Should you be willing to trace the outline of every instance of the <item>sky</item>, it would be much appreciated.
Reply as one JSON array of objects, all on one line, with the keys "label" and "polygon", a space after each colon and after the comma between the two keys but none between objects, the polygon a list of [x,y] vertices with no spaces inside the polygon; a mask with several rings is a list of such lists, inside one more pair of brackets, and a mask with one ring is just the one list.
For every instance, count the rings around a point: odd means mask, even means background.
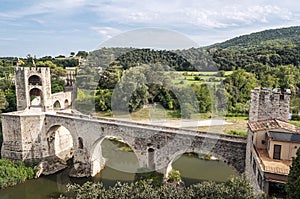
[{"label": "sky", "polygon": [[[25,0],[1,0],[0,11],[0,57],[11,56],[24,57],[29,54],[39,57],[45,56],[70,55],[70,52],[76,52],[80,50],[91,51],[121,35],[143,29],[148,30],[158,30],[175,32],[195,42],[195,47],[209,45],[241,35],[272,28],[295,26],[300,25],[300,4],[295,0],[179,0]],[[136,35],[129,38],[135,40]]]}]

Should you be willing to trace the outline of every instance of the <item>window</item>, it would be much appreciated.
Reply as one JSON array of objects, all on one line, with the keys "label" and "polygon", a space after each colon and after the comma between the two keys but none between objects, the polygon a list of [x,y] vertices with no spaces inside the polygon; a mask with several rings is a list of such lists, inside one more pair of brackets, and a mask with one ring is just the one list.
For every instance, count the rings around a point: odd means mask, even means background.
[{"label": "window", "polygon": [[83,149],[83,141],[82,137],[78,137],[78,147],[79,149]]},{"label": "window", "polygon": [[264,144],[266,143],[265,140],[261,140],[261,144],[265,145]]},{"label": "window", "polygon": [[255,175],[256,173],[256,163],[254,159],[253,160],[253,171]]},{"label": "window", "polygon": [[278,145],[274,144],[274,148],[273,159],[275,159],[280,160],[281,154],[281,145]]},{"label": "window", "polygon": [[253,156],[252,151],[250,151],[250,163],[252,163],[252,160]]},{"label": "window", "polygon": [[260,173],[261,172],[258,172],[257,181],[260,188],[261,189],[262,189],[263,181],[262,182],[262,177]]},{"label": "window", "polygon": [[284,100],[284,95],[282,95],[284,94],[280,95],[280,100]]}]

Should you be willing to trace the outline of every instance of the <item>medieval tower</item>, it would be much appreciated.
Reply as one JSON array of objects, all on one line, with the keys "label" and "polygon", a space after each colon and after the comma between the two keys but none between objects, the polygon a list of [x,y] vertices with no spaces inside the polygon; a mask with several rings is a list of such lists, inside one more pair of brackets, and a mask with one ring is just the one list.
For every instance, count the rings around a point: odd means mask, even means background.
[{"label": "medieval tower", "polygon": [[281,93],[280,89],[276,88],[272,90],[269,88],[264,88],[260,90],[261,89],[257,88],[251,91],[251,97],[249,115],[249,122],[259,121],[260,120],[275,119],[279,119],[284,121],[288,121],[289,112],[290,100],[291,91],[287,88],[284,93]]},{"label": "medieval tower", "polygon": [[50,68],[46,67],[19,67],[15,69],[15,76],[17,103],[17,110],[20,111],[24,110],[28,108],[39,108],[43,111],[49,111],[53,110],[53,106],[51,98],[51,87]]},{"label": "medieval tower", "polygon": [[66,80],[65,90],[64,92],[54,93],[51,92],[51,84],[50,67],[17,67],[15,70],[15,83],[16,87],[17,107],[17,111],[32,110],[45,112],[64,109],[71,107],[72,97],[72,92],[75,79],[74,78],[75,75],[73,69],[67,69],[68,73]]}]

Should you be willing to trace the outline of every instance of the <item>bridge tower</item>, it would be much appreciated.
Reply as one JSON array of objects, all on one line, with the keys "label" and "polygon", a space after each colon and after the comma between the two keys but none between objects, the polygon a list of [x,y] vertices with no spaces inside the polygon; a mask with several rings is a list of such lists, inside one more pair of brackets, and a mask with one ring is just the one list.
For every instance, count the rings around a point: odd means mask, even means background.
[{"label": "bridge tower", "polygon": [[17,106],[17,110],[19,111],[27,109],[34,108],[39,109],[45,112],[53,110],[53,106],[51,98],[51,88],[50,67],[17,67],[15,70],[15,82],[16,88]]},{"label": "bridge tower", "polygon": [[251,91],[251,98],[249,114],[249,122],[253,122],[262,120],[273,119],[279,119],[284,121],[288,121],[289,114],[290,98],[291,93],[290,89],[286,89],[284,93],[281,93],[280,89],[276,88],[275,89],[265,88],[261,89],[257,88]]}]

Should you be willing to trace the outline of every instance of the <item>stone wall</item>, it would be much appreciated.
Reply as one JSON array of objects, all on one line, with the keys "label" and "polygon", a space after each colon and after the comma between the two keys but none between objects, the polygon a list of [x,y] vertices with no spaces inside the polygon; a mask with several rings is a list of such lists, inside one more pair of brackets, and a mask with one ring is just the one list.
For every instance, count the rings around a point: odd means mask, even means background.
[{"label": "stone wall", "polygon": [[[42,103],[41,105],[44,111],[49,111],[53,110],[52,102],[51,97],[51,87],[50,68],[46,67],[17,67],[15,70],[15,78],[17,102],[17,110],[19,111],[24,110],[29,107],[30,107],[30,103],[31,99],[29,94],[31,89],[35,88],[41,91],[42,95],[41,97]],[[28,80],[33,75],[37,76],[39,77],[41,81],[41,85],[35,84],[37,85],[30,84]]]},{"label": "stone wall", "polygon": [[[41,112],[41,114],[31,115],[11,113],[3,115],[4,137],[2,152],[3,157],[10,159],[21,160],[36,161],[46,159],[50,157],[54,154],[59,154],[59,151],[53,152],[49,144],[49,140],[56,139],[57,132],[56,128],[63,127],[71,133],[64,133],[63,135],[68,135],[73,141],[72,154],[74,154],[74,161],[78,170],[74,169],[74,176],[77,170],[80,175],[94,175],[104,167],[105,161],[102,155],[101,144],[104,138],[109,137],[115,137],[120,138],[131,147],[137,158],[141,168],[151,168],[156,170],[165,171],[170,163],[178,156],[186,152],[198,152],[211,154],[222,160],[239,172],[244,172],[245,168],[246,138],[222,134],[202,132],[198,131],[160,126],[155,126],[115,120],[94,118],[87,116],[64,114],[66,115],[46,113]],[[58,146],[56,150],[63,148]],[[65,138],[63,136],[59,139]]]},{"label": "stone wall", "polygon": [[252,133],[249,129],[248,131],[247,142],[246,154],[245,163],[245,171],[246,175],[249,179],[250,180],[255,192],[261,192],[261,190],[257,182],[257,173],[254,173],[253,164],[254,160],[257,168],[258,166],[259,168],[258,162],[255,160],[254,155],[252,152],[252,148],[253,142],[252,143],[253,131]]},{"label": "stone wall", "polygon": [[35,115],[13,114],[2,114],[3,141],[3,144],[1,152],[2,157],[5,158],[15,160],[20,160],[37,161],[48,155],[47,154],[47,149],[45,148],[45,144],[42,139],[43,135],[43,126],[42,124],[44,119],[44,115],[39,114]]},{"label": "stone wall", "polygon": [[57,100],[60,104],[60,108],[61,107],[60,109],[65,109],[69,108],[71,106],[72,96],[72,91],[66,91],[68,92],[63,92],[55,93],[51,95],[52,104],[54,105],[54,104]]},{"label": "stone wall", "polygon": [[[136,155],[140,165],[140,167],[150,167],[154,166],[154,169],[159,170],[163,169],[178,156],[186,152],[198,152],[211,154],[219,158],[230,165],[237,171],[241,173],[245,171],[246,139],[240,137],[227,135],[202,132],[191,130],[150,125],[119,121],[106,119],[102,120],[85,117],[76,117],[51,115],[47,114],[47,125],[51,126],[51,125],[60,123],[71,131],[76,131],[73,135],[78,137],[82,137],[84,149],[86,149],[88,153],[89,159],[94,161],[103,168],[101,157],[94,159],[94,153],[101,154],[100,148],[102,140],[106,137],[115,137],[120,138],[130,146]],[[153,162],[149,162],[149,157],[153,155]],[[92,168],[92,170],[97,170],[99,169]]]},{"label": "stone wall", "polygon": [[288,89],[283,93],[281,93],[280,89],[274,89],[272,90],[268,88],[260,89],[259,90],[258,88],[251,91],[251,97],[249,115],[249,120],[250,122],[262,120],[273,119],[279,119],[285,121],[289,120],[288,119],[289,113],[290,97],[291,93],[289,89]]}]

